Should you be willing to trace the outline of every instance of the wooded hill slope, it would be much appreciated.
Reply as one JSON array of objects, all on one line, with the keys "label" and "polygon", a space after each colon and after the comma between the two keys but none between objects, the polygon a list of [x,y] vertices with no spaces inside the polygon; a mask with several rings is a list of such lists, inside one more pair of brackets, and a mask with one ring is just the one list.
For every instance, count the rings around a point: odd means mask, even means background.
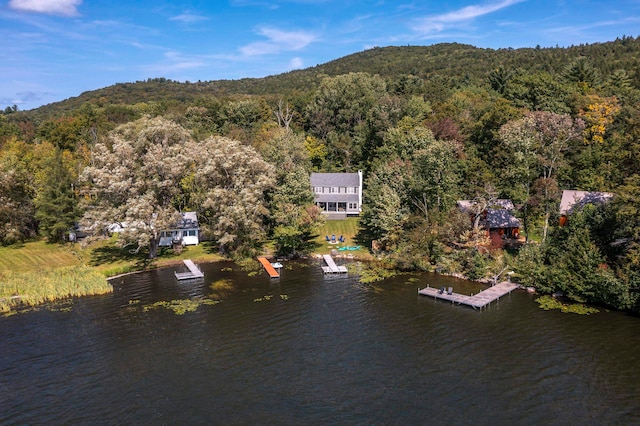
[{"label": "wooded hill slope", "polygon": [[365,72],[379,75],[389,82],[407,83],[409,76],[430,80],[433,84],[453,87],[488,84],[487,76],[491,71],[501,67],[514,70],[521,69],[528,73],[547,72],[552,74],[561,73],[572,60],[582,57],[589,58],[591,64],[603,75],[622,69],[626,71],[633,86],[640,89],[640,39],[625,36],[614,41],[561,48],[484,49],[465,44],[445,43],[428,46],[403,46],[377,47],[305,69],[262,78],[249,78],[237,80],[215,80],[203,82],[177,82],[162,78],[151,78],[145,81],[118,83],[112,86],[83,93],[79,96],[38,108],[29,112],[30,117],[42,119],[68,113],[85,103],[102,104],[131,104],[154,101],[190,102],[207,95],[219,96],[245,94],[252,95],[277,95],[282,96],[315,90],[319,85],[323,77],[344,74],[351,72]]}]

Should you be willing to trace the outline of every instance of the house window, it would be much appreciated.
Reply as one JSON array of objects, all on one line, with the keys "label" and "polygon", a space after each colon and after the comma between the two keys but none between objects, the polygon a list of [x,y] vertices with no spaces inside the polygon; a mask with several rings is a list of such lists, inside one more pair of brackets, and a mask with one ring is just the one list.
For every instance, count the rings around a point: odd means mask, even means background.
[{"label": "house window", "polygon": [[331,191],[332,195],[334,193],[338,193],[338,188],[336,187],[331,187]]},{"label": "house window", "polygon": [[356,188],[354,187],[347,187],[347,193],[350,194],[355,194],[356,192]]},{"label": "house window", "polygon": [[349,203],[349,210],[357,210],[357,208],[358,204],[356,203]]},{"label": "house window", "polygon": [[316,194],[320,194],[323,193],[323,188],[321,187],[314,187],[314,191]]}]

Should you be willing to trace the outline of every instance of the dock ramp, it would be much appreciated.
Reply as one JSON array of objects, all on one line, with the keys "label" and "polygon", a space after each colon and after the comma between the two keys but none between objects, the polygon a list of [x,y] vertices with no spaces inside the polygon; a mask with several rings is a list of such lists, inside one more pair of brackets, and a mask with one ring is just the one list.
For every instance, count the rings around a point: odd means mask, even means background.
[{"label": "dock ramp", "polygon": [[323,255],[324,260],[327,266],[323,266],[322,269],[325,274],[331,274],[348,273],[346,266],[337,266],[331,255],[325,254],[327,255]]},{"label": "dock ramp", "polygon": [[257,257],[258,261],[262,264],[267,273],[269,274],[270,278],[279,278],[280,274],[273,266],[266,257]]},{"label": "dock ramp", "polygon": [[184,265],[189,269],[189,272],[174,272],[175,275],[178,280],[187,280],[192,279],[203,278],[204,276],[203,272],[190,260],[188,259],[183,261]]}]

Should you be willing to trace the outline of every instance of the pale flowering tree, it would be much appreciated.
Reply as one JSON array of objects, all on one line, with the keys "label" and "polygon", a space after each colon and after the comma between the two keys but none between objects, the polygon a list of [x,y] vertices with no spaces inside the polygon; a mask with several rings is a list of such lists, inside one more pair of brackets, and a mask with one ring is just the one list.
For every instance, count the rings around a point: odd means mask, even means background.
[{"label": "pale flowering tree", "polygon": [[136,244],[136,251],[148,246],[150,258],[156,258],[161,231],[170,228],[180,217],[180,212],[174,207],[174,202],[180,191],[179,183],[185,172],[185,158],[183,152],[184,144],[192,139],[190,134],[177,124],[162,118],[144,118],[119,127],[109,135],[105,142],[96,144],[92,153],[92,163],[82,172],[82,179],[85,183],[86,211],[82,222],[96,232],[106,231],[113,224],[121,224],[120,242],[125,245]]},{"label": "pale flowering tree", "polygon": [[83,222],[97,230],[105,230],[114,223],[126,224],[119,235],[123,244],[136,244],[136,250],[148,246],[150,259],[156,257],[162,231],[173,227],[180,218],[181,211],[186,209],[198,211],[201,227],[215,238],[221,251],[249,251],[263,242],[266,236],[265,219],[268,215],[264,194],[274,185],[273,167],[266,163],[254,149],[237,141],[221,137],[212,137],[200,142],[194,141],[189,132],[177,124],[162,118],[144,119],[123,125],[110,134],[106,142],[96,144],[92,157],[92,164],[83,171],[87,209]]},{"label": "pale flowering tree", "polygon": [[185,152],[191,163],[190,169],[193,185],[192,202],[197,206],[205,225],[216,240],[221,252],[233,251],[248,255],[253,253],[266,239],[266,220],[269,214],[264,194],[273,188],[275,181],[275,172],[273,167],[262,159],[260,155],[251,147],[225,137],[211,137],[201,142],[189,142],[185,147]]}]

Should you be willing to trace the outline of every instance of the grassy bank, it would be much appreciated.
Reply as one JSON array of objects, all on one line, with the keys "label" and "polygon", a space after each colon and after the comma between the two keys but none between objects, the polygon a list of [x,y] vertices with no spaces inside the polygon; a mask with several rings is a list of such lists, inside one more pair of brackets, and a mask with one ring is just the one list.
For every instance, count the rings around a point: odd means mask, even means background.
[{"label": "grassy bank", "polygon": [[48,302],[79,296],[104,294],[112,292],[112,287],[107,282],[103,275],[89,268],[81,266],[67,266],[53,269],[38,269],[25,272],[7,271],[0,272],[0,312],[5,313],[9,312],[20,306],[33,306]]},{"label": "grassy bank", "polygon": [[115,237],[83,248],[80,244],[70,245],[47,244],[43,240],[5,247],[0,247],[0,313],[10,312],[21,306],[32,306],[57,300],[80,296],[104,294],[113,291],[106,278],[124,273],[172,265],[180,262],[184,259],[191,259],[201,262],[209,262],[221,260],[220,256],[211,253],[212,247],[206,243],[188,247],[180,253],[166,250],[161,253],[161,257],[152,261],[147,260],[144,253],[134,253],[128,248],[117,247]]}]

